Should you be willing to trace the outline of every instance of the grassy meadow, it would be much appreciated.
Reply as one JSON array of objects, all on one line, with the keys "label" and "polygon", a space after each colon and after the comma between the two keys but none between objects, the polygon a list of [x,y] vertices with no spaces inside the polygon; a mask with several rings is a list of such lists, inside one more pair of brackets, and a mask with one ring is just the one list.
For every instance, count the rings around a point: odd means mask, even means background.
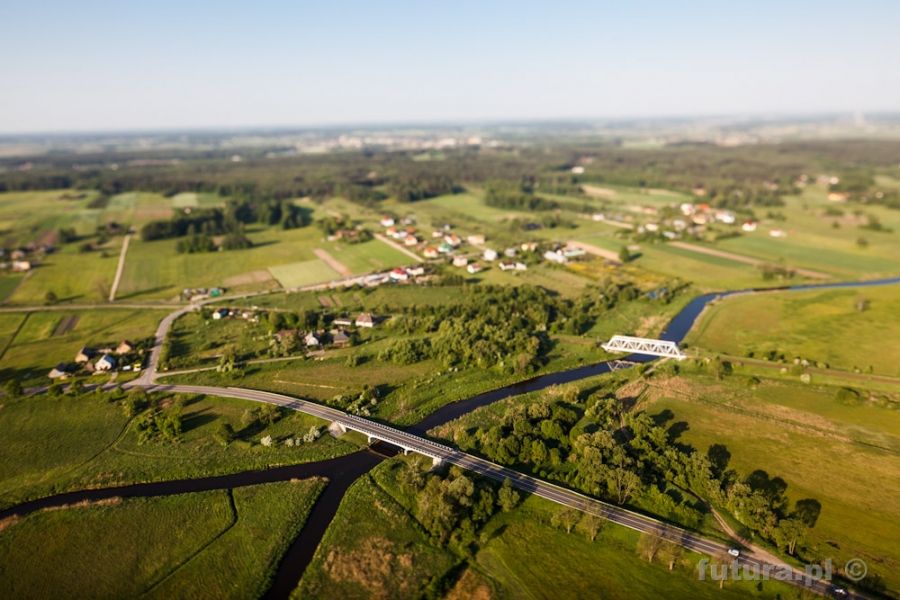
[{"label": "grassy meadow", "polygon": [[[119,403],[111,402],[112,395],[90,393],[79,397],[50,398],[42,396],[5,401],[0,412],[0,431],[4,431],[4,444],[0,445],[0,508],[55,493],[94,487],[110,487],[138,482],[171,480],[231,473],[280,465],[301,463],[335,457],[356,450],[355,446],[325,435],[315,442],[289,448],[282,442],[288,437],[302,437],[313,425],[322,428],[328,424],[302,413],[290,412],[273,425],[244,428],[241,420],[246,410],[258,407],[256,403],[232,399],[201,397],[185,397],[182,420],[183,432],[178,442],[153,441],[141,443],[133,419],[128,419]],[[214,436],[222,422],[230,423],[238,434],[236,441],[224,447]],[[259,442],[267,434],[277,442],[270,447],[262,446]]]},{"label": "grassy meadow", "polygon": [[800,356],[814,363],[827,363],[830,367],[843,370],[859,369],[877,374],[895,376],[900,375],[900,346],[885,341],[897,339],[900,334],[900,288],[896,285],[743,295],[725,299],[708,308],[685,341],[691,346],[704,351],[735,356],[772,357],[784,356],[788,361]]},{"label": "grassy meadow", "polygon": [[239,597],[259,597],[266,591],[275,567],[304,522],[324,483],[320,480],[307,480],[153,498],[138,498],[34,513],[7,527],[0,539],[0,593],[10,598],[150,597],[154,598]]},{"label": "grassy meadow", "polygon": [[[25,387],[46,383],[45,375],[60,362],[72,363],[80,349],[85,346],[96,348],[105,346],[114,347],[126,339],[133,341],[153,336],[160,320],[166,315],[165,311],[134,309],[110,309],[104,310],[54,311],[34,312],[25,315],[13,314],[1,315],[0,324],[6,323],[2,335],[13,335],[17,319],[21,323],[15,336],[0,358],[0,375],[3,379],[14,377],[21,379]],[[62,321],[73,316],[79,317],[73,328],[58,335],[57,328]]]}]

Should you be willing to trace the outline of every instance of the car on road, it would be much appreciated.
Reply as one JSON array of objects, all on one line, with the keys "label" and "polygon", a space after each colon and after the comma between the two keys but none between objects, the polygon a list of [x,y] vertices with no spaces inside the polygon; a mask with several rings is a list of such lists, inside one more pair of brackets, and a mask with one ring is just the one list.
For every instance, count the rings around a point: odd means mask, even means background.
[{"label": "car on road", "polygon": [[739,557],[740,555],[740,550],[733,548],[729,548],[727,551],[729,555],[733,556],[734,557]]},{"label": "car on road", "polygon": [[849,596],[849,592],[846,588],[840,587],[835,587],[831,590],[834,597],[845,597]]}]

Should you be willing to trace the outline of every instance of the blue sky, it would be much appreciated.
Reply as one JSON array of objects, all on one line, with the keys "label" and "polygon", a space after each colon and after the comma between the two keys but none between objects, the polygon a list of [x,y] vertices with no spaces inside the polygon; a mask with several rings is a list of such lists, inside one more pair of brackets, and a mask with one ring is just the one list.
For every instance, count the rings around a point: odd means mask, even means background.
[{"label": "blue sky", "polygon": [[49,2],[8,2],[0,11],[0,133],[301,126],[354,124],[727,115],[812,114],[839,111],[899,111],[900,103],[900,1],[855,1],[579,2],[391,2],[199,2]]}]

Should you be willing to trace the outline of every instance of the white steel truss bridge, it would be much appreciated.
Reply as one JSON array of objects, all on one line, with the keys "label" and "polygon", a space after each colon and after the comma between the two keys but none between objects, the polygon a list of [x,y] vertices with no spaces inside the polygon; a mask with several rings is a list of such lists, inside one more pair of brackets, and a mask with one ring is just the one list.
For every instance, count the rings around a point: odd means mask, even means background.
[{"label": "white steel truss bridge", "polygon": [[678,347],[674,342],[654,339],[650,339],[619,335],[614,335],[609,341],[601,346],[606,352],[618,352],[648,355],[673,358],[679,361],[687,357]]}]

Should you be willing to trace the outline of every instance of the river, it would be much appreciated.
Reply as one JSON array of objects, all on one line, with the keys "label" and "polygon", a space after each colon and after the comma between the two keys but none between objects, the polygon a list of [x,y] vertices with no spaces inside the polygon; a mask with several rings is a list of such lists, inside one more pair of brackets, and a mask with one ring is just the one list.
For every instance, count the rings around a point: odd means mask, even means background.
[{"label": "river", "polygon": [[[160,496],[230,488],[318,476],[329,478],[329,483],[315,504],[306,523],[279,565],[275,579],[265,597],[270,600],[286,600],[297,586],[334,516],[347,489],[360,477],[377,465],[385,457],[375,452],[363,451],[325,461],[205,478],[142,484],[65,493],[25,503],[0,512],[0,519],[13,515],[23,516],[38,510],[86,501],[95,501],[113,497]],[[565,371],[541,375],[449,404],[429,415],[407,430],[423,437],[427,431],[452,421],[476,409],[510,397],[536,391],[606,373],[612,370],[610,362],[602,362]],[[873,281],[802,285],[706,294],[693,299],[676,315],[661,334],[660,339],[681,343],[707,305],[713,301],[738,294],[878,286],[900,283],[900,277]],[[624,360],[641,363],[656,360],[652,355],[629,355]]]}]

